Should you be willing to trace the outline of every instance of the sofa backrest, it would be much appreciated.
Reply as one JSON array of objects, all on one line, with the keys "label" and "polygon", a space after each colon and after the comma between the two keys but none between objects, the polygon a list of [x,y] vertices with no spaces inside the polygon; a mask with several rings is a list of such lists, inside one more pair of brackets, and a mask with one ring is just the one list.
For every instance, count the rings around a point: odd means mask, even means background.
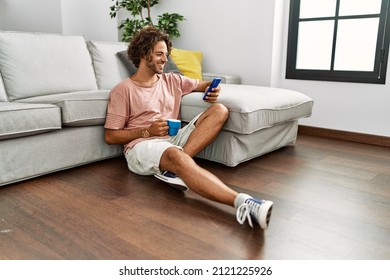
[{"label": "sofa backrest", "polygon": [[4,86],[1,73],[0,71],[0,102],[7,101],[7,97],[6,95]]},{"label": "sofa backrest", "polygon": [[103,89],[110,90],[117,84],[130,75],[130,73],[125,66],[123,62],[119,59],[118,53],[127,50],[127,43],[121,42],[109,42],[87,41],[89,51],[90,51],[96,76],[97,82],[99,89]]},{"label": "sofa backrest", "polygon": [[4,84],[9,101],[36,96],[74,91],[91,90],[97,90],[97,84],[91,58],[83,36],[66,36],[54,34],[28,33],[0,31],[0,71],[2,74]]}]

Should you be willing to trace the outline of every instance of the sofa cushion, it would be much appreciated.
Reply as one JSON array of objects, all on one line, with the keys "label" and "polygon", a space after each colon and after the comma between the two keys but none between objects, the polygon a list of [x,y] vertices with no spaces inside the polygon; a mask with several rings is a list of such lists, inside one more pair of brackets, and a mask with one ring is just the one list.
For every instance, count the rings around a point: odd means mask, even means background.
[{"label": "sofa cushion", "polygon": [[92,59],[95,71],[97,81],[99,89],[106,89],[110,90],[117,84],[130,75],[130,74],[117,55],[118,52],[127,50],[127,43],[117,42],[107,42],[87,41],[88,47],[91,54]]},{"label": "sofa cushion", "polygon": [[0,140],[31,135],[58,129],[61,129],[61,119],[60,108],[56,106],[48,104],[28,104],[13,102],[0,102]]},{"label": "sofa cushion", "polygon": [[188,77],[201,80],[202,78],[202,65],[203,53],[199,51],[185,50],[180,49],[172,48],[171,55],[172,59],[183,74]]},{"label": "sofa cushion", "polygon": [[175,73],[180,75],[184,75],[180,70],[173,60],[171,56],[169,56],[168,59],[167,63],[164,66],[164,72],[167,73]]},{"label": "sofa cushion", "polygon": [[125,66],[129,73],[129,76],[131,76],[135,74],[138,69],[133,63],[133,62],[129,59],[127,50],[125,50],[117,53],[117,55],[123,65]]},{"label": "sofa cushion", "polygon": [[3,101],[7,101],[7,98],[3,82],[1,72],[0,75],[0,102]]},{"label": "sofa cushion", "polygon": [[109,96],[109,90],[98,90],[96,91],[88,91],[57,94],[35,97],[19,100],[19,102],[34,103],[44,103],[56,105],[61,108],[62,124],[65,126],[78,126],[99,125],[104,124],[106,116],[107,104]]},{"label": "sofa cushion", "polygon": [[[224,130],[245,134],[249,134],[261,129],[304,117],[310,117],[313,105],[313,100],[304,94],[290,90],[278,88],[243,85],[225,84],[221,84],[221,93],[219,97],[219,102],[225,105],[229,110],[229,118],[224,127]],[[181,120],[187,122],[211,105],[210,104],[201,100],[204,93],[198,92],[184,96],[181,107]]]},{"label": "sofa cushion", "polygon": [[0,71],[2,74],[5,87],[10,101],[36,96],[65,92],[97,89],[97,85],[90,55],[83,36],[66,36],[54,34],[26,33],[18,32],[0,32]]}]

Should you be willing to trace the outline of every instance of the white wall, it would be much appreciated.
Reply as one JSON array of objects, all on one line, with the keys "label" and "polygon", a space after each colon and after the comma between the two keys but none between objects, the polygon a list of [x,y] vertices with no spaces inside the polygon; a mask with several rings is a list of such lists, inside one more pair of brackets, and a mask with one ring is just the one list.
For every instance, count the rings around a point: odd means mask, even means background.
[{"label": "white wall", "polygon": [[0,30],[20,31],[57,33],[61,32],[61,0],[0,0]]},{"label": "white wall", "polygon": [[84,35],[87,40],[108,41],[118,41],[118,32],[117,28],[118,24],[116,19],[111,19],[109,15],[109,8],[112,4],[112,0],[61,0],[62,6],[62,33],[66,35],[73,34],[80,35]]},{"label": "white wall", "polygon": [[203,69],[207,72],[233,74],[241,76],[243,83],[248,84],[269,86],[271,81],[273,24],[274,0],[244,0],[240,1],[234,0],[171,0],[159,2],[161,3],[153,9],[153,17],[166,12],[172,13],[176,12],[185,16],[186,20],[180,24],[181,38],[174,40],[174,47],[202,51],[204,55]]},{"label": "white wall", "polygon": [[111,19],[109,15],[109,8],[112,4],[112,0],[15,0],[0,0],[0,30],[19,31],[35,32],[56,33],[68,35],[84,35],[87,40],[114,41],[118,40],[117,19]]}]

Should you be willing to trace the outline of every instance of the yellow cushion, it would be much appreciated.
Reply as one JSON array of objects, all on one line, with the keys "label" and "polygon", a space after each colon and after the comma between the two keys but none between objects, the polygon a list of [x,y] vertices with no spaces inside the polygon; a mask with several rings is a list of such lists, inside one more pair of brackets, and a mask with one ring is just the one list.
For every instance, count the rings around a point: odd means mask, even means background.
[{"label": "yellow cushion", "polygon": [[198,51],[185,50],[173,48],[172,47],[171,54],[172,59],[184,76],[196,79],[202,80],[202,64],[201,66],[203,56],[202,52]]}]

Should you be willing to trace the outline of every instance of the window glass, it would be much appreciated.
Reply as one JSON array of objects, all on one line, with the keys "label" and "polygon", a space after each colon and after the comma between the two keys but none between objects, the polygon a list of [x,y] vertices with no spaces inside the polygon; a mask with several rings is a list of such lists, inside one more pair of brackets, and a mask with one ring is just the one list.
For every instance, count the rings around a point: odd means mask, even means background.
[{"label": "window glass", "polygon": [[[339,13],[340,16],[356,15],[371,14],[379,14],[381,8],[382,0],[340,0],[340,4]],[[315,2],[317,1],[312,1]]]},{"label": "window glass", "polygon": [[308,18],[335,16],[336,6],[336,0],[301,0],[300,5],[300,18]]},{"label": "window glass", "polygon": [[334,21],[317,21],[301,22],[299,26],[297,57],[297,69],[306,69],[329,70],[331,65],[332,47],[333,37]]},{"label": "window glass", "polygon": [[368,18],[364,19],[352,19],[340,20],[338,24],[337,42],[335,54],[335,60],[334,69],[337,70],[364,71],[374,71],[375,56],[376,50],[378,26],[379,22],[379,18]]},{"label": "window glass", "polygon": [[290,0],[290,15],[286,67],[286,79],[297,79],[384,84],[386,80],[386,76],[389,53],[390,31],[390,0]]}]

